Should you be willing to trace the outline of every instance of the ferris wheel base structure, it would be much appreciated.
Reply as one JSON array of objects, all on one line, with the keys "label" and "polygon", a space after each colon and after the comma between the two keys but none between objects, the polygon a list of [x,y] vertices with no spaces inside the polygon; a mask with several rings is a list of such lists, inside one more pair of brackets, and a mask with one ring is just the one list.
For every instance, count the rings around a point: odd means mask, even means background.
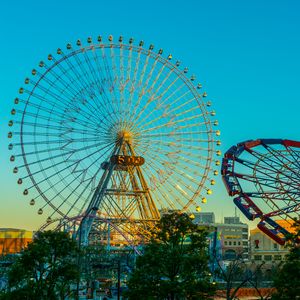
[{"label": "ferris wheel base structure", "polygon": [[234,197],[233,202],[246,217],[249,221],[260,220],[257,227],[279,244],[284,245],[287,236],[292,230],[293,224],[299,220],[300,204],[300,191],[299,187],[300,179],[300,142],[284,139],[258,139],[243,142],[231,147],[224,155],[221,170],[223,182],[229,195]]}]

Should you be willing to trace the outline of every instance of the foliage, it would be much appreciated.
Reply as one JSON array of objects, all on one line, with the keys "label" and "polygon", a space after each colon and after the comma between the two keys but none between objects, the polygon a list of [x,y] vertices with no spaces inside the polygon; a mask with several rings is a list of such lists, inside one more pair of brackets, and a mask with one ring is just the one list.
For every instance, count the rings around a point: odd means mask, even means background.
[{"label": "foliage", "polygon": [[78,250],[76,242],[71,239],[67,233],[47,231],[38,233],[36,237],[21,254],[17,260],[12,266],[8,275],[8,280],[10,292],[6,293],[1,299],[20,299],[24,300],[28,299],[33,300],[54,299],[64,299],[69,292],[70,284],[78,280],[79,272],[77,265]]},{"label": "foliage", "polygon": [[210,282],[210,276],[208,266],[207,241],[207,234],[204,229],[200,229],[197,225],[193,224],[189,217],[185,214],[172,213],[164,215],[158,223],[155,231],[153,231],[153,237],[150,243],[144,249],[144,254],[137,258],[136,267],[129,279],[128,284],[128,290],[125,296],[129,299],[141,299],[141,295],[144,300],[156,299],[209,299],[215,289],[214,284]]},{"label": "foliage", "polygon": [[274,285],[278,291],[272,296],[272,300],[288,300],[299,299],[300,293],[300,284],[299,286],[300,278],[300,225],[300,220],[295,220],[295,232],[288,237],[288,247],[291,249],[280,269],[277,273],[274,281]]}]

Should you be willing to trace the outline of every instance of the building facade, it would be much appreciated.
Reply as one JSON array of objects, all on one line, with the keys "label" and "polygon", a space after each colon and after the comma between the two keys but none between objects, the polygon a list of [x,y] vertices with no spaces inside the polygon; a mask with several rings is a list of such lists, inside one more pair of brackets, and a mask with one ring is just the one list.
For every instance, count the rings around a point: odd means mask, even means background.
[{"label": "building facade", "polygon": [[248,225],[240,221],[239,217],[224,217],[224,223],[215,223],[215,217],[213,212],[200,212],[198,213],[193,213],[195,217],[194,220],[195,223],[209,226],[215,228],[215,237],[216,241],[215,245],[219,245],[220,249],[216,250],[220,253],[223,260],[231,260],[241,256],[247,260],[249,256],[249,244]]},{"label": "building facade", "polygon": [[278,244],[268,236],[256,228],[250,231],[250,260],[258,264],[264,261],[267,264],[272,264],[281,262],[284,258],[287,253],[288,253],[288,249]]}]

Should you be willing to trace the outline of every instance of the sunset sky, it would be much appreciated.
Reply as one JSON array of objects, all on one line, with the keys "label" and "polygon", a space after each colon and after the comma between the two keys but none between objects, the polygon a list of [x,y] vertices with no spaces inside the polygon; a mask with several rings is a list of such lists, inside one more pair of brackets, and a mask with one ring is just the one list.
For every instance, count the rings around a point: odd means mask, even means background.
[{"label": "sunset sky", "polygon": [[[126,39],[133,37],[136,42],[143,40],[148,45],[153,42],[157,49],[163,48],[166,53],[170,53],[192,72],[203,85],[211,100],[219,122],[223,152],[236,143],[251,139],[264,138],[278,138],[299,140],[300,78],[300,2],[296,0],[281,1],[277,0],[241,0],[215,1],[191,0],[181,1],[177,0],[127,1],[85,1],[73,0],[59,1],[55,0],[48,2],[31,0],[27,1],[15,0],[1,2],[0,17],[0,35],[1,39],[0,58],[0,114],[2,122],[0,124],[0,204],[0,227],[10,227],[34,230],[44,221],[45,217],[38,216],[36,209],[31,207],[17,184],[17,178],[12,172],[13,165],[9,161],[10,153],[7,148],[9,142],[7,136],[10,111],[13,107],[13,99],[17,96],[19,88],[34,67],[50,53],[54,53],[58,47],[64,47],[68,42],[75,43],[77,39],[85,40],[90,36],[96,38],[99,34],[106,38],[111,34],[116,37],[121,35]],[[225,216],[233,216],[235,208],[231,198],[227,194],[220,177],[213,192],[202,211],[214,211],[218,222]]]}]

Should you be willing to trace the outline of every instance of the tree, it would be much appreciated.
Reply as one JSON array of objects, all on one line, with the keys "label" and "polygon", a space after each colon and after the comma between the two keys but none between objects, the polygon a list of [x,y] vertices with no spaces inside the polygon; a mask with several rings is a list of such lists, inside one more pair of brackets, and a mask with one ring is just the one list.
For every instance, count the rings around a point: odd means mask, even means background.
[{"label": "tree", "polygon": [[295,232],[288,237],[288,241],[287,245],[290,249],[289,253],[286,257],[286,259],[277,273],[274,280],[274,285],[277,291],[272,295],[272,300],[290,300],[299,299],[300,293],[300,284],[299,286],[300,278],[300,220],[295,220]]},{"label": "tree", "polygon": [[70,284],[76,282],[79,276],[79,272],[77,264],[78,250],[76,242],[71,239],[67,233],[61,232],[46,231],[38,233],[36,237],[20,255],[16,262],[12,266],[8,274],[8,283],[10,291],[4,295],[1,299],[12,299],[16,300],[20,299],[24,300],[28,299],[33,300],[46,300],[64,299],[69,292]]},{"label": "tree", "polygon": [[128,284],[128,289],[124,296],[130,299],[141,299],[141,297],[146,300],[155,299],[210,299],[215,289],[214,283],[212,283],[208,267],[207,234],[205,230],[200,228],[191,221],[187,214],[171,213],[173,214],[165,214],[158,223],[152,234],[153,237],[148,245],[145,246],[143,254],[137,258],[136,267],[129,279]]},{"label": "tree", "polygon": [[243,254],[239,253],[236,257],[225,264],[221,258],[217,258],[214,254],[214,261],[218,265],[214,275],[225,284],[221,284],[225,290],[225,294],[219,295],[217,296],[223,297],[228,300],[236,299],[240,289],[249,286],[255,289],[257,295],[260,299],[264,299],[270,295],[265,296],[260,289],[263,281],[267,278],[267,274],[264,270],[265,261],[259,264],[249,264],[249,262],[243,258]]},{"label": "tree", "polygon": [[238,291],[241,287],[245,286],[249,279],[249,272],[246,272],[245,263],[240,253],[236,258],[230,261],[228,265],[224,265],[221,259],[214,259],[217,263],[218,267],[214,275],[225,283],[226,299],[228,300],[235,299]]}]

